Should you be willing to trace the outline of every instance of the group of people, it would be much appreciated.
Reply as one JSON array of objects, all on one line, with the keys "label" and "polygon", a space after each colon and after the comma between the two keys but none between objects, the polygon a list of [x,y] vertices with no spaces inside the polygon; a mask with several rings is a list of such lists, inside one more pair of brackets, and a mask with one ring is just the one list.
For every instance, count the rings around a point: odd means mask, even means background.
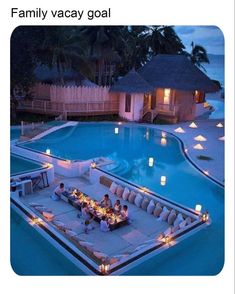
[{"label": "group of people", "polygon": [[[108,194],[105,194],[99,203],[99,205],[103,208],[110,209],[112,212],[121,217],[122,220],[129,220],[129,215],[128,208],[127,204],[122,206],[119,199],[117,199],[113,206]],[[84,231],[86,234],[87,232],[95,228],[92,226],[92,222],[94,218],[89,211],[89,209],[88,205],[85,201],[82,205],[81,212],[81,217],[83,218],[84,222],[83,221],[84,227]],[[65,188],[64,183],[60,183],[58,187],[57,186],[55,190],[51,197],[54,201],[57,201],[61,199],[61,195],[66,192]],[[100,230],[104,232],[110,231],[110,227],[109,220],[105,217],[107,216],[102,216],[102,218],[100,222]]]}]

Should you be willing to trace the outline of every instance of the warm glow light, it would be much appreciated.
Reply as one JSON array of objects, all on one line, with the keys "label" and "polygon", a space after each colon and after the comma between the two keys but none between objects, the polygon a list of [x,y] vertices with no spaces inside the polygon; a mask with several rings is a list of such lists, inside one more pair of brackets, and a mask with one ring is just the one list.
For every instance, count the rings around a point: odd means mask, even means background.
[{"label": "warm glow light", "polygon": [[193,122],[188,126],[191,128],[198,128],[198,126]]},{"label": "warm glow light", "polygon": [[203,107],[206,108],[210,107],[210,104],[208,102],[204,102]]},{"label": "warm glow light", "polygon": [[101,264],[99,267],[100,272],[104,274],[108,274],[110,269],[110,264]]},{"label": "warm glow light", "polygon": [[195,207],[195,211],[199,213],[201,212],[202,206],[199,204],[198,203]]},{"label": "warm glow light", "polygon": [[94,162],[92,162],[90,166],[92,167],[90,168],[96,168],[96,163]]},{"label": "warm glow light", "polygon": [[149,140],[149,131],[147,130],[145,134],[146,140]]},{"label": "warm glow light", "polygon": [[197,144],[193,146],[193,148],[199,150],[203,150],[204,148],[201,144]]},{"label": "warm glow light", "polygon": [[160,180],[160,184],[163,186],[167,185],[166,184],[166,176],[161,176]]},{"label": "warm glow light", "polygon": [[154,158],[150,157],[148,161],[149,168],[150,167],[152,167],[154,163]]},{"label": "warm glow light", "polygon": [[46,149],[46,154],[50,155],[51,154],[51,150],[50,149]]},{"label": "warm glow light", "polygon": [[223,124],[221,123],[219,123],[215,126],[219,128],[223,128]]},{"label": "warm glow light", "polygon": [[118,122],[118,125],[122,125],[122,122]]},{"label": "warm glow light", "polygon": [[217,138],[222,141],[226,140],[225,139],[225,137],[224,136]]},{"label": "warm glow light", "polygon": [[162,131],[161,134],[162,138],[166,138],[166,132]]},{"label": "warm glow light", "polygon": [[117,126],[114,131],[115,134],[118,134],[119,132],[119,128]]},{"label": "warm glow light", "polygon": [[204,136],[200,135],[199,134],[198,136],[194,137],[194,140],[203,142],[201,141],[207,141],[207,140]]},{"label": "warm glow light", "polygon": [[167,143],[167,142],[166,138],[162,137],[164,138],[161,138],[161,145],[165,146]]},{"label": "warm glow light", "polygon": [[185,150],[186,154],[188,151],[188,149],[186,147]]},{"label": "warm glow light", "polygon": [[185,131],[180,127],[174,130],[174,131],[178,133],[185,133]]},{"label": "warm glow light", "polygon": [[206,170],[202,172],[205,173],[203,174],[209,175],[209,172]]},{"label": "warm glow light", "polygon": [[203,213],[201,217],[202,221],[207,222],[209,219],[209,215],[207,210],[205,213]]}]

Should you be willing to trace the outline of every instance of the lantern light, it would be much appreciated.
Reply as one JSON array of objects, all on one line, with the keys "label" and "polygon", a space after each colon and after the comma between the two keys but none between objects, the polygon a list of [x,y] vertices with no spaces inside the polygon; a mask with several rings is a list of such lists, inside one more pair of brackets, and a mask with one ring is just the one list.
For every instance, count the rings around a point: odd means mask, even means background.
[{"label": "lantern light", "polygon": [[51,150],[49,149],[50,148],[46,149],[46,154],[50,155],[51,154]]},{"label": "lantern light", "polygon": [[224,136],[217,138],[221,141],[224,141],[225,139],[225,137]]},{"label": "lantern light", "polygon": [[197,144],[193,146],[193,148],[199,150],[203,150],[204,148],[201,144]]},{"label": "lantern light", "polygon": [[150,157],[148,161],[149,168],[150,167],[152,167],[154,163],[154,158],[152,157]]},{"label": "lantern light", "polygon": [[95,162],[92,162],[90,166],[92,167],[90,168],[94,168],[93,169],[97,167],[95,166],[97,166]]},{"label": "lantern light", "polygon": [[202,214],[201,218],[203,222],[207,222],[209,219],[209,214],[207,210],[206,212]]},{"label": "lantern light", "polygon": [[208,170],[204,170],[203,172],[205,175],[209,175],[209,171]]},{"label": "lantern light", "polygon": [[117,127],[115,127],[114,133],[117,134],[119,133],[119,128]]},{"label": "lantern light", "polygon": [[161,134],[162,138],[166,138],[166,132],[162,131]]},{"label": "lantern light", "polygon": [[207,140],[204,136],[200,135],[199,135],[195,137],[194,136],[194,140],[204,142],[202,141],[207,141]]},{"label": "lantern light", "polygon": [[118,122],[118,125],[122,125],[122,122]]},{"label": "lantern light", "polygon": [[195,211],[199,213],[201,212],[202,206],[203,205],[197,204],[195,207]]},{"label": "lantern light", "polygon": [[188,126],[191,128],[198,128],[198,126],[193,122]]},{"label": "lantern light", "polygon": [[163,186],[167,185],[166,184],[166,176],[161,176],[160,180],[160,184]]},{"label": "lantern light", "polygon": [[180,127],[174,130],[174,131],[178,133],[185,133],[184,129]]},{"label": "lantern light", "polygon": [[161,140],[161,145],[165,146],[167,143],[167,141],[165,137],[162,137]]},{"label": "lantern light", "polygon": [[223,128],[223,124],[221,123],[219,123],[215,126],[219,128]]}]

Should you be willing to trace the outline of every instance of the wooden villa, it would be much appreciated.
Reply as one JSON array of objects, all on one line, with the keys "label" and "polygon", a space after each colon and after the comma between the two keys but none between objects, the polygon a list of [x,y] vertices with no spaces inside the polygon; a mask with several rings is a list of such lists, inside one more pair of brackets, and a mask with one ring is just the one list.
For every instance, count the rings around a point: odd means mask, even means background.
[{"label": "wooden villa", "polygon": [[63,115],[64,119],[68,116],[81,116],[115,114],[122,118],[131,121],[141,121],[152,122],[156,119],[160,119],[164,121],[174,123],[193,119],[204,111],[205,94],[211,92],[215,92],[219,90],[216,84],[190,61],[185,55],[157,55],[150,61],[137,71],[133,69],[110,87],[106,87],[98,86],[81,76],[70,72],[65,73],[64,81],[66,85],[61,85],[59,76],[52,70],[44,72],[41,68],[38,74],[38,81],[32,90],[34,96],[32,100],[21,99],[19,104],[18,111],[24,111],[55,115]]},{"label": "wooden villa", "polygon": [[136,121],[143,121],[153,122],[156,117],[174,123],[181,121],[191,120],[195,118],[197,104],[203,104],[205,101],[205,93],[218,91],[217,85],[199,69],[184,55],[157,55],[137,72],[133,70],[113,85],[109,91],[119,93],[119,115],[126,119]]}]

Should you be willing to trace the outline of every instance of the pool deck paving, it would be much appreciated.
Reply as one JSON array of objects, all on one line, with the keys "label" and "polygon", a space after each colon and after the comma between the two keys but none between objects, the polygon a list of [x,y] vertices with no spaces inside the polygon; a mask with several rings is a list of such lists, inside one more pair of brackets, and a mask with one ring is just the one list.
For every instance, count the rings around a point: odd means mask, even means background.
[{"label": "pool deck paving", "polygon": [[154,216],[149,214],[145,211],[126,201],[120,199],[122,205],[127,204],[130,214],[131,223],[123,226],[112,231],[106,232],[100,231],[99,224],[94,221],[92,222],[94,229],[87,234],[84,233],[83,220],[84,219],[76,217],[79,211],[68,203],[62,200],[58,201],[53,201],[50,197],[58,184],[63,181],[66,187],[76,187],[81,191],[89,195],[92,199],[101,200],[104,194],[109,193],[111,201],[114,204],[117,198],[109,192],[108,188],[98,183],[90,183],[89,180],[81,178],[66,178],[61,176],[57,176],[54,182],[50,187],[35,191],[33,194],[25,195],[21,200],[27,205],[34,203],[42,204],[51,210],[54,215],[54,219],[62,222],[70,228],[83,240],[94,244],[94,250],[103,252],[110,257],[118,255],[124,255],[133,252],[137,247],[150,240],[156,239],[158,235],[166,230],[169,226],[167,222],[158,221]]},{"label": "pool deck paving", "polygon": [[[170,132],[175,135],[183,141],[187,154],[192,161],[202,170],[209,173],[210,176],[214,178],[221,183],[224,184],[224,140],[219,140],[219,138],[224,137],[224,119],[216,119],[214,120],[194,120],[195,124],[199,127],[195,128],[190,128],[189,126],[192,122],[182,122],[177,124],[171,125],[159,125],[155,126],[155,127],[164,131]],[[197,142],[194,138],[199,135],[203,136],[208,140],[204,142]],[[198,143],[202,145],[204,149],[202,150],[192,148]],[[174,131],[180,127],[186,132],[184,133],[179,133]],[[203,160],[198,157],[200,156],[205,156],[210,157],[210,160]],[[222,123],[223,127],[221,128],[215,126],[219,123]]]}]

